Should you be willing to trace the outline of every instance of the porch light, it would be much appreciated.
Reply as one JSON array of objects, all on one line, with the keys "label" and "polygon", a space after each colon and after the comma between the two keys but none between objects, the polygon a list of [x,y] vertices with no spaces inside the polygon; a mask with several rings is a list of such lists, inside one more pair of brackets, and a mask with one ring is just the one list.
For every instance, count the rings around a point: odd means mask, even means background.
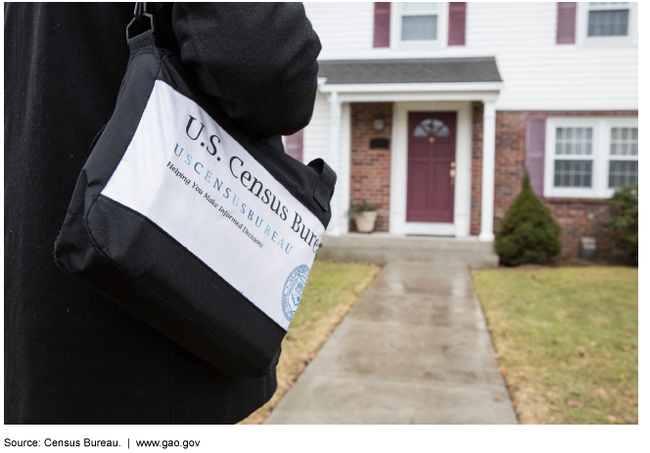
[{"label": "porch light", "polygon": [[385,121],[383,117],[376,116],[374,120],[374,128],[376,131],[380,131],[384,130],[385,125]]}]

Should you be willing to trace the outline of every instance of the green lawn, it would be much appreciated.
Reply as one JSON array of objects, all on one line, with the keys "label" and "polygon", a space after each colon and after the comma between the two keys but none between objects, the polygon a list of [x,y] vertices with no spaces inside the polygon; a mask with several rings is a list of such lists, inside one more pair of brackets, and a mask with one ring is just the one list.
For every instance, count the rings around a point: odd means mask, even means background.
[{"label": "green lawn", "polygon": [[638,423],[638,269],[621,267],[581,267],[532,270],[489,270],[473,273],[474,280],[497,353],[520,423],[535,424],[591,424]]},{"label": "green lawn", "polygon": [[292,321],[282,344],[282,353],[277,369],[278,388],[271,400],[241,423],[246,424],[260,424],[264,422],[283,395],[287,392],[333,331],[380,270],[380,266],[355,263],[331,262],[317,260],[312,267],[306,287],[301,299],[299,307]]}]

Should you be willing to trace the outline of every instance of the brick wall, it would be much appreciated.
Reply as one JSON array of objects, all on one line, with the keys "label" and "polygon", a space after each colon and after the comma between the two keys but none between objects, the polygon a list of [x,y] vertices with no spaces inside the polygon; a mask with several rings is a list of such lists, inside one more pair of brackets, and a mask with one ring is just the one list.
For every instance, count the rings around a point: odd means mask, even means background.
[{"label": "brick wall", "polygon": [[[351,144],[350,199],[356,203],[360,203],[364,198],[368,203],[379,205],[378,215],[375,227],[375,231],[387,232],[389,228],[390,190],[390,178],[392,119],[393,103],[352,103],[351,108]],[[389,149],[370,149],[370,141],[374,138],[385,138],[389,140]],[[379,116],[383,117],[386,125],[382,131],[375,131],[374,126],[374,119]],[[354,222],[350,223],[350,231],[356,231]]]},{"label": "brick wall", "polygon": [[481,211],[482,183],[482,151],[483,129],[483,102],[474,102],[472,105],[472,156],[471,179],[471,199],[470,222],[470,234],[476,236],[480,234]]},{"label": "brick wall", "polygon": [[495,187],[494,210],[494,232],[498,231],[502,219],[514,199],[521,189],[521,183],[524,175],[526,118],[531,114],[527,112],[505,112],[497,111],[496,116],[495,161]]},{"label": "brick wall", "polygon": [[561,240],[563,249],[561,254],[576,256],[580,249],[580,238],[586,236],[595,238],[597,242],[597,249],[599,256],[610,256],[614,250],[612,244],[614,237],[607,228],[599,227],[600,224],[611,220],[608,207],[603,199],[544,198],[543,203],[550,208],[553,216],[562,228]]},{"label": "brick wall", "polygon": [[[496,120],[496,130],[494,232],[498,231],[502,219],[520,190],[524,173],[526,120],[529,115],[560,116],[638,116],[638,111],[576,111],[572,112],[554,111],[497,111]],[[611,245],[612,235],[598,225],[609,220],[608,210],[604,199],[541,198],[543,202],[550,208],[553,215],[562,228],[561,240],[563,248],[563,255],[576,255],[580,247],[580,237],[587,236],[596,237],[599,254],[604,256],[612,251]],[[476,102],[473,107],[472,174],[471,235],[480,234],[480,195],[482,155],[482,105]]]}]

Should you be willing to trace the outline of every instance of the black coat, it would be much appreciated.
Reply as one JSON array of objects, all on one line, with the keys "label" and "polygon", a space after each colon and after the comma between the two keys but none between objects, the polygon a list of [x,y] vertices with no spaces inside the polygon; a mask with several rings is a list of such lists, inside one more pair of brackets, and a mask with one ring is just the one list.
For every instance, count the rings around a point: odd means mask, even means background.
[{"label": "black coat", "polygon": [[[44,4],[5,3],[5,423],[229,423],[239,421],[269,400],[276,388],[275,372],[262,379],[235,378],[224,375],[125,312],[87,286],[71,277],[56,266],[52,251],[78,175],[86,159],[92,139],[111,114],[128,59],[125,28],[133,16],[133,4],[48,3]],[[183,62],[195,71],[202,87],[246,133],[263,138],[294,133],[309,122],[315,97],[319,41],[300,4],[156,4],[158,44],[180,53]]]}]

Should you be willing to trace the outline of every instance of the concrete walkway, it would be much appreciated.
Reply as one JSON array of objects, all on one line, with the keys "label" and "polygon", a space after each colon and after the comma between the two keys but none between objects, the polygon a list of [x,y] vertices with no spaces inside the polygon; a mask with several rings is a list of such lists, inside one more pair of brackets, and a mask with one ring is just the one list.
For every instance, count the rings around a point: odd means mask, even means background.
[{"label": "concrete walkway", "polygon": [[273,424],[471,424],[517,423],[504,382],[498,368],[490,338],[472,283],[467,264],[394,261],[387,264],[295,384],[273,411],[267,422]]}]

